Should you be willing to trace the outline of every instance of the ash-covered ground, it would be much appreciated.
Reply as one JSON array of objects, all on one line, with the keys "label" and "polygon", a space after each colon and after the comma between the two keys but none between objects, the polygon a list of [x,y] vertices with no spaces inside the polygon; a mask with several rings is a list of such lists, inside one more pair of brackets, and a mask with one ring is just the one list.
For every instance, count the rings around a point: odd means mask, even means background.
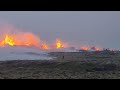
[{"label": "ash-covered ground", "polygon": [[105,51],[100,52],[52,52],[48,54],[52,57],[58,57],[54,60],[20,60],[4,61],[0,61],[0,78],[3,79],[119,79],[120,77],[120,52],[115,52],[117,53],[107,51]]}]

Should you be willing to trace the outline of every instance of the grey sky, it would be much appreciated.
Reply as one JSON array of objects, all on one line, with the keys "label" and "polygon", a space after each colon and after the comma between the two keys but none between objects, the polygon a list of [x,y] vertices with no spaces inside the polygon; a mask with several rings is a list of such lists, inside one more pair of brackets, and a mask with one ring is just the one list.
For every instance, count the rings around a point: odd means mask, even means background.
[{"label": "grey sky", "polygon": [[120,34],[120,12],[114,11],[72,11],[30,11],[32,12],[24,11],[0,11],[0,22],[7,23],[11,24],[18,28],[23,29],[27,31],[30,31],[38,35],[41,39],[46,41],[47,42],[54,42],[55,38],[59,37],[60,38],[65,41],[66,41],[71,44],[79,46],[77,45],[81,45],[86,44],[101,46],[107,48],[115,48],[120,49],[120,40],[119,42]]}]

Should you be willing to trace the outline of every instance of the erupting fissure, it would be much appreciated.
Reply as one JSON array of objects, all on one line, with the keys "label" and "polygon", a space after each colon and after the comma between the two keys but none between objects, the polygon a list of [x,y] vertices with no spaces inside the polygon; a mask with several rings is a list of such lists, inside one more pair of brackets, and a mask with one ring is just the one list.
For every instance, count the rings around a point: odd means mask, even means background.
[{"label": "erupting fissure", "polygon": [[[0,45],[1,47],[5,47],[6,45],[13,46],[11,47],[16,46],[28,46],[26,47],[32,46],[42,49],[46,49],[46,50],[54,48],[57,49],[63,48],[67,48],[70,46],[60,40],[60,38],[57,38],[55,44],[54,42],[54,47],[49,46],[46,42],[41,41],[39,37],[38,37],[32,33],[28,32],[16,32],[18,33],[10,34],[12,33],[3,34],[1,35],[0,40]],[[82,48],[81,46],[81,49],[86,51],[90,50],[90,47],[83,46]],[[100,48],[94,47],[92,47],[93,50],[100,51]],[[51,45],[53,45],[52,43]]]}]

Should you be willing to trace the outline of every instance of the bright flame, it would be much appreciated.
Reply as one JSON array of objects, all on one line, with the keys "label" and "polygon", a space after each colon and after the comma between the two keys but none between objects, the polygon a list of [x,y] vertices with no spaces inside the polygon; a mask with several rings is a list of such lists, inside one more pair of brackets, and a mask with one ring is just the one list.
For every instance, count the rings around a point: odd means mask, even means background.
[{"label": "bright flame", "polygon": [[[47,45],[45,42],[41,42],[40,38],[33,34],[34,33],[28,32],[21,32],[16,29],[17,28],[6,26],[4,26],[6,27],[1,29],[0,27],[1,32],[0,33],[0,46],[5,47],[6,45],[13,46],[33,46],[41,49],[45,49],[48,50],[46,49],[57,48],[55,49],[64,48],[68,48],[69,46],[68,44],[64,42],[64,43],[58,38],[57,38],[55,43],[50,45],[51,44]],[[87,51],[91,49],[95,51],[100,51],[101,49],[102,48],[94,47],[92,49],[92,47],[85,45],[86,46],[82,46],[81,49]],[[5,30],[5,34],[4,32]],[[17,30],[17,33],[16,31]],[[15,33],[12,33],[13,32]]]},{"label": "bright flame", "polygon": [[6,35],[5,38],[1,43],[2,47],[3,46],[6,44],[11,45],[9,46],[14,46],[15,44],[15,43],[12,36]]},{"label": "bright flame", "polygon": [[9,45],[12,46],[34,46],[38,47],[39,46],[39,42],[40,42],[39,38],[34,35],[31,33],[25,33],[27,32],[23,33],[11,34],[6,34],[4,38],[1,40],[0,45],[1,46]]},{"label": "bright flame", "polygon": [[57,50],[59,48],[64,48],[64,47],[60,39],[56,39],[56,46]]}]

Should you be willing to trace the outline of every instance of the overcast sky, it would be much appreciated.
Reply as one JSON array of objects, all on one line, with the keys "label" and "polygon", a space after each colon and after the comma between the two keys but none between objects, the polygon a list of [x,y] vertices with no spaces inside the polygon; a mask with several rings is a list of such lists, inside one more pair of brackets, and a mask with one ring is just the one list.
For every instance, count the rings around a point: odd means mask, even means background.
[{"label": "overcast sky", "polygon": [[115,48],[120,49],[120,12],[112,11],[30,11],[32,12],[26,11],[0,11],[0,23],[8,23],[15,26],[15,27],[26,30],[26,31],[30,31],[38,35],[41,39],[46,41],[47,42],[54,42],[57,37],[61,38],[62,40],[66,41],[71,44],[76,45],[81,45],[86,44],[95,45],[107,48]]}]

